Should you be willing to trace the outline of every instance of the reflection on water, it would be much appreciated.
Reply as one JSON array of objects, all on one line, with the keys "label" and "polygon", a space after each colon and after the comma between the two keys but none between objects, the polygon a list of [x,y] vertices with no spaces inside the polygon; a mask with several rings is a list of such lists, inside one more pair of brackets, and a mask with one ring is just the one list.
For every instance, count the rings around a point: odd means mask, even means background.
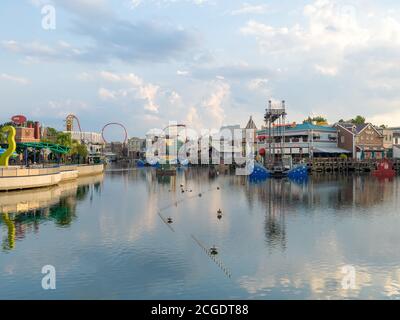
[{"label": "reflection on water", "polygon": [[[112,170],[104,176],[83,179],[53,188],[0,194],[0,226],[3,250],[0,254],[0,298],[26,298],[33,294],[40,298],[120,298],[124,299],[241,298],[271,299],[302,298],[400,298],[400,218],[398,207],[400,197],[399,178],[380,180],[370,176],[342,175],[316,175],[305,181],[275,180],[253,183],[244,177],[229,175],[220,175],[206,169],[181,169],[176,177],[157,177],[152,169],[125,170]],[[57,269],[57,290],[53,292],[40,290],[41,266],[52,263]],[[346,264],[356,267],[356,288],[344,290],[341,283],[343,278],[342,269]]]},{"label": "reflection on water", "polygon": [[[55,225],[59,227],[68,227],[76,217],[76,202],[85,200],[91,191],[91,199],[93,191],[100,192],[100,188],[103,175],[87,178],[82,178],[77,181],[67,182],[55,187],[17,191],[8,192],[0,195],[0,227],[3,222],[7,227],[7,236],[3,237],[2,247],[5,251],[15,249],[15,241],[24,239],[26,234],[30,232],[38,233],[40,224],[46,221],[54,221]],[[93,184],[92,188],[88,183]]]}]

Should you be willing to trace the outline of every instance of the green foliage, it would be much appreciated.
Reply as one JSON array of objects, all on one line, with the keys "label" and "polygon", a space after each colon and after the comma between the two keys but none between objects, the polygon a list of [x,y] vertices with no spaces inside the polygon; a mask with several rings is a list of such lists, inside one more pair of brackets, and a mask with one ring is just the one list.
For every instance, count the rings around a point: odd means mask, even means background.
[{"label": "green foliage", "polygon": [[58,144],[63,146],[70,147],[72,146],[72,141],[71,134],[56,130],[56,129],[49,127],[47,128],[46,129],[46,136],[41,139],[41,142]]},{"label": "green foliage", "polygon": [[358,125],[365,124],[366,120],[365,117],[358,115],[357,117],[351,120],[351,124],[352,123],[356,125]]},{"label": "green foliage", "polygon": [[72,140],[70,154],[72,156],[78,156],[81,158],[85,158],[88,156],[88,152],[87,147],[83,144],[76,140]]},{"label": "green foliage", "polygon": [[321,116],[316,116],[312,118],[309,116],[308,118],[303,121],[303,124],[316,122],[318,124],[327,124],[327,119]]}]

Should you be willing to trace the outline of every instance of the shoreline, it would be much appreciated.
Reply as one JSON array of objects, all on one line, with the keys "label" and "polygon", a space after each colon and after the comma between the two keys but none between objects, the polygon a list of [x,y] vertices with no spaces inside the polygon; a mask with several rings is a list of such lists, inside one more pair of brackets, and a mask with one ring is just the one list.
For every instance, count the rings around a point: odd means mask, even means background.
[{"label": "shoreline", "polygon": [[0,192],[8,191],[40,188],[58,185],[63,182],[76,180],[81,177],[96,175],[104,173],[104,167],[103,163],[98,165],[69,165],[51,168],[46,168],[32,169],[17,167],[0,168]]}]

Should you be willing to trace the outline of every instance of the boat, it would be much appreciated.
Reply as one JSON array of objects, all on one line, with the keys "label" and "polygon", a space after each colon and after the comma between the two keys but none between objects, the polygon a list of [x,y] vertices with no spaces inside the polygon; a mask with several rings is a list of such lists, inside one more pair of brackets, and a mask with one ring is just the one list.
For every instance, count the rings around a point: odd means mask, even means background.
[{"label": "boat", "polygon": [[384,159],[377,163],[377,169],[373,171],[373,175],[379,178],[391,178],[395,176],[396,174],[395,170],[393,170],[393,163],[387,159]]},{"label": "boat", "polygon": [[283,178],[287,177],[290,170],[282,163],[275,163],[271,168],[269,171],[271,177],[280,179]]}]

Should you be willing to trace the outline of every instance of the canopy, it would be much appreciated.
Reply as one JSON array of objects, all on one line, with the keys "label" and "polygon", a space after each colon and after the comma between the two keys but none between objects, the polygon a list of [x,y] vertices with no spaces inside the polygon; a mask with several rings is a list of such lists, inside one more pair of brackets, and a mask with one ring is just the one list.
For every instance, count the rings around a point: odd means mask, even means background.
[{"label": "canopy", "polygon": [[25,149],[26,148],[44,149],[48,149],[53,152],[56,153],[63,154],[67,154],[70,150],[72,148],[65,146],[56,144],[41,142],[26,142],[22,143],[17,143],[17,147]]},{"label": "canopy", "polygon": [[320,153],[337,154],[350,154],[351,152],[347,150],[335,147],[315,147],[314,149],[314,153]]}]

